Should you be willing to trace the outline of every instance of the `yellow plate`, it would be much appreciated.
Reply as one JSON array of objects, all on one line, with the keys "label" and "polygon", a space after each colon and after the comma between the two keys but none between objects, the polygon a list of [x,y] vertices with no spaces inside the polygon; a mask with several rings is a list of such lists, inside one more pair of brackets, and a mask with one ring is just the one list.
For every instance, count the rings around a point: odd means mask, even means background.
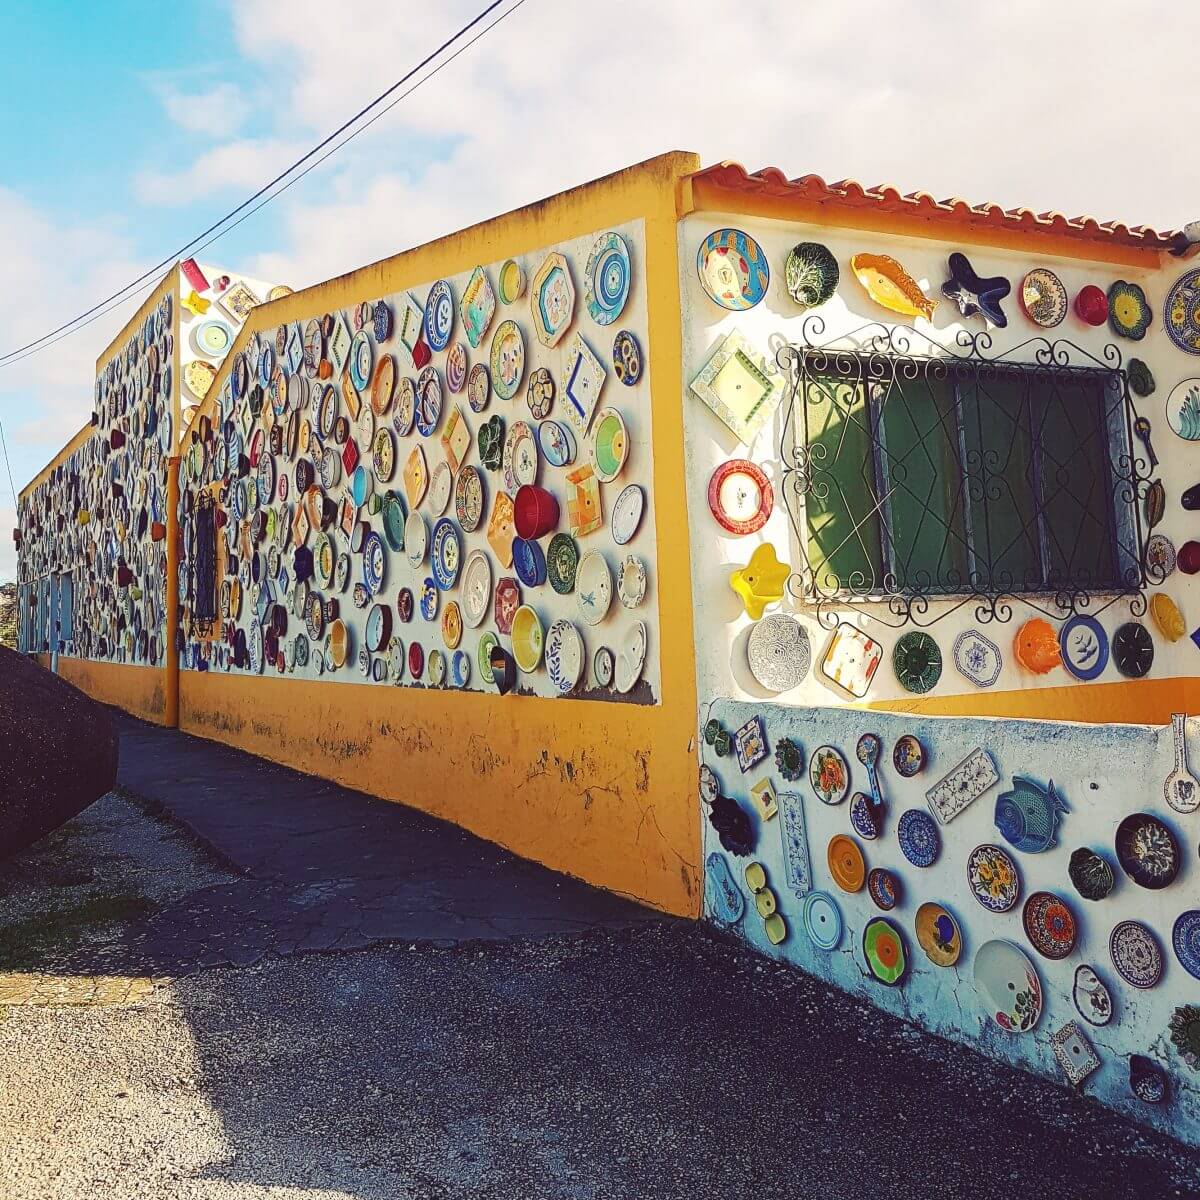
[{"label": "yellow plate", "polygon": [[1158,592],[1151,597],[1150,604],[1151,614],[1160,632],[1170,642],[1177,642],[1185,633],[1184,619],[1177,605],[1166,593]]}]

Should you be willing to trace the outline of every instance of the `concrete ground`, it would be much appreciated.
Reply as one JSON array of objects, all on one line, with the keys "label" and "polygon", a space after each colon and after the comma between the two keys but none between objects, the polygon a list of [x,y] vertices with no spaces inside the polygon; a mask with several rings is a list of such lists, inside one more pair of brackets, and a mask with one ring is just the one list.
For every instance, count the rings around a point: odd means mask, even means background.
[{"label": "concrete ground", "polygon": [[923,1034],[700,927],[667,920],[520,861],[455,829],[201,741],[124,723],[122,788],[0,871],[0,1194],[5,1200],[367,1198],[559,1198],[610,1200],[698,1197],[928,1198],[993,1195],[1069,1198],[1200,1196],[1200,1156],[1119,1119],[1091,1101]]}]

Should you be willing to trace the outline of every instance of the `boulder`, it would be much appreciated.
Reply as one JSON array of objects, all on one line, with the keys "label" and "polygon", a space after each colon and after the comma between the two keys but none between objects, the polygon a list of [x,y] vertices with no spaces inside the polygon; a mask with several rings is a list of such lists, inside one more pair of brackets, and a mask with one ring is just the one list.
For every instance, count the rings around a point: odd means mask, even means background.
[{"label": "boulder", "polygon": [[71,819],[114,786],[118,760],[118,737],[110,712],[79,690],[26,657],[0,645],[0,860],[7,858]]}]

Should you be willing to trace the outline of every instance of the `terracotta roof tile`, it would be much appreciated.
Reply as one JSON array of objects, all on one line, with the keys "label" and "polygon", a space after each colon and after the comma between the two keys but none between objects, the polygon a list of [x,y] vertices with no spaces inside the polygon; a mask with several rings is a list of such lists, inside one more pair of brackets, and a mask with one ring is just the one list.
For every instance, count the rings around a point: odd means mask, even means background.
[{"label": "terracotta roof tile", "polygon": [[1169,248],[1180,236],[1174,231],[1159,231],[1143,225],[1131,226],[1121,222],[1102,222],[1089,215],[1070,218],[1056,211],[1036,214],[1027,208],[1005,209],[994,203],[971,204],[958,196],[939,201],[927,192],[916,191],[904,194],[891,184],[868,187],[849,179],[829,184],[813,173],[790,179],[777,167],[767,167],[751,174],[737,162],[725,161],[696,172],[691,178],[738,191],[865,209],[926,219],[948,219],[972,225],[1041,232],[1092,241],[1112,242],[1147,249]]}]

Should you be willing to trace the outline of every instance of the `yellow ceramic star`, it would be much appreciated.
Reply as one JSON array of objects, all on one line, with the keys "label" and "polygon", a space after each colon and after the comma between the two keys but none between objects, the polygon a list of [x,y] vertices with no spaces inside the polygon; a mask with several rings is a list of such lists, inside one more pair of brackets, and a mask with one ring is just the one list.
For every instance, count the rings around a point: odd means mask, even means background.
[{"label": "yellow ceramic star", "polygon": [[204,315],[211,305],[211,301],[202,297],[193,289],[181,302],[183,307],[196,316]]},{"label": "yellow ceramic star", "polygon": [[746,613],[754,620],[761,618],[765,607],[782,599],[791,570],[789,565],[778,560],[773,545],[766,542],[757,548],[746,565],[730,574],[730,585],[742,600]]}]

